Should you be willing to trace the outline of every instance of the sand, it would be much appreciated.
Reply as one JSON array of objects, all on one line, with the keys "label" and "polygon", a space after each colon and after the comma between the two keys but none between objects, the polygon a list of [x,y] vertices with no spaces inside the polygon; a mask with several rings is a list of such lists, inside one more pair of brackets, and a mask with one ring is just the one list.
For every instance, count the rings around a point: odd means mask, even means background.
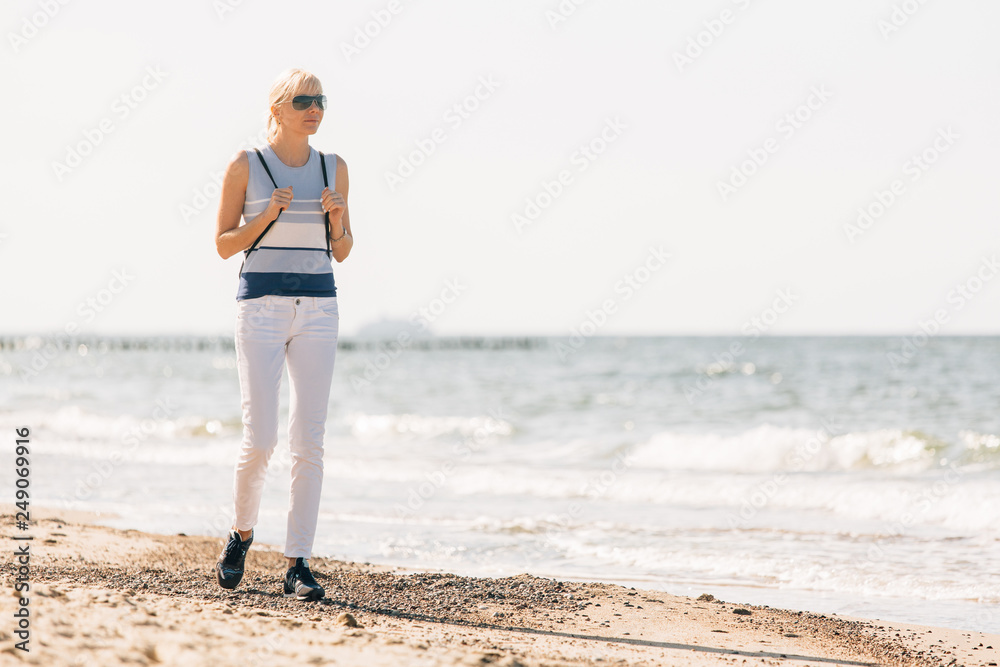
[{"label": "sand", "polygon": [[[254,543],[248,556],[246,576],[234,592],[219,588],[212,568],[224,544],[219,538],[181,535],[165,536],[99,526],[86,514],[34,508],[28,531],[15,528],[12,505],[5,505],[0,516],[6,545],[0,631],[0,665],[172,665],[221,667],[228,665],[494,665],[498,666],[617,665],[789,665],[986,666],[1000,663],[1000,636],[777,609],[715,600],[709,590],[699,600],[607,584],[564,582],[524,574],[505,578],[472,578],[441,572],[410,572],[388,567],[314,558],[309,563],[328,595],[317,603],[285,600],[280,586],[287,563],[276,546]],[[19,595],[15,590],[17,536],[32,536],[29,584],[30,652],[15,649]]]}]

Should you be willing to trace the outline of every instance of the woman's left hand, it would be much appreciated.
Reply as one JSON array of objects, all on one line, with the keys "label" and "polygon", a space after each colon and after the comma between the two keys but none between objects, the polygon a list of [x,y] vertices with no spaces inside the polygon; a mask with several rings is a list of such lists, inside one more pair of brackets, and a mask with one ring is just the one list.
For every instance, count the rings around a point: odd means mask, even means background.
[{"label": "woman's left hand", "polygon": [[323,211],[330,214],[331,223],[341,221],[344,212],[346,208],[346,204],[343,197],[340,193],[331,191],[327,186],[322,192],[321,197],[322,207]]}]

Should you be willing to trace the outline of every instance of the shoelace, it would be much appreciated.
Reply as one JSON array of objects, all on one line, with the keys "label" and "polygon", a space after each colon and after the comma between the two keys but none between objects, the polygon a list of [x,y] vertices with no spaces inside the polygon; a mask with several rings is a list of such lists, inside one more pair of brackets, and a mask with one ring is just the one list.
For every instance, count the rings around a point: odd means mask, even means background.
[{"label": "shoelace", "polygon": [[230,538],[230,539],[225,548],[223,554],[223,562],[228,563],[232,561],[232,557],[234,553],[239,551],[243,547],[245,543],[242,539],[236,540]]},{"label": "shoelace", "polygon": [[297,569],[293,575],[293,583],[296,578],[304,585],[310,588],[321,588],[312,575],[308,567],[303,566]]}]

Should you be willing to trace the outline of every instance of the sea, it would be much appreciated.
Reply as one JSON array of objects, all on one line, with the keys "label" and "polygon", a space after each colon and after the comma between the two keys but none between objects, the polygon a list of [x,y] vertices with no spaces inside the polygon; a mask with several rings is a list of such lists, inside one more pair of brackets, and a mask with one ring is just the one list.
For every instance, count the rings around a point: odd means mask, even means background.
[{"label": "sea", "polygon": [[[548,578],[601,581],[683,595],[711,594],[726,601],[1000,633],[1000,337],[745,337],[571,337],[341,339],[325,438],[325,475],[314,556],[496,578],[525,573]],[[103,525],[172,534],[224,536],[231,524],[233,472],[242,437],[241,404],[232,336],[58,338],[38,335],[0,337],[0,420],[8,463],[0,468],[6,502],[14,502],[14,429],[30,428],[30,501],[38,506],[97,512]],[[256,541],[284,545],[290,473],[287,439],[288,373],[281,388],[281,437],[268,469]]]}]

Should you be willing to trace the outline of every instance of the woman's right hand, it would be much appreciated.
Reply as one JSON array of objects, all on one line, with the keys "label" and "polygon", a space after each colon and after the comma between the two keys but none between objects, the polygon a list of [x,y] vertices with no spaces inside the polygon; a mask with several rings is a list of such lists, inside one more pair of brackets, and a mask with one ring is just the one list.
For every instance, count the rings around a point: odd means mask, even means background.
[{"label": "woman's right hand", "polygon": [[272,194],[271,198],[265,211],[268,219],[273,220],[277,218],[280,212],[288,208],[293,198],[292,186],[285,188],[275,189]]}]

